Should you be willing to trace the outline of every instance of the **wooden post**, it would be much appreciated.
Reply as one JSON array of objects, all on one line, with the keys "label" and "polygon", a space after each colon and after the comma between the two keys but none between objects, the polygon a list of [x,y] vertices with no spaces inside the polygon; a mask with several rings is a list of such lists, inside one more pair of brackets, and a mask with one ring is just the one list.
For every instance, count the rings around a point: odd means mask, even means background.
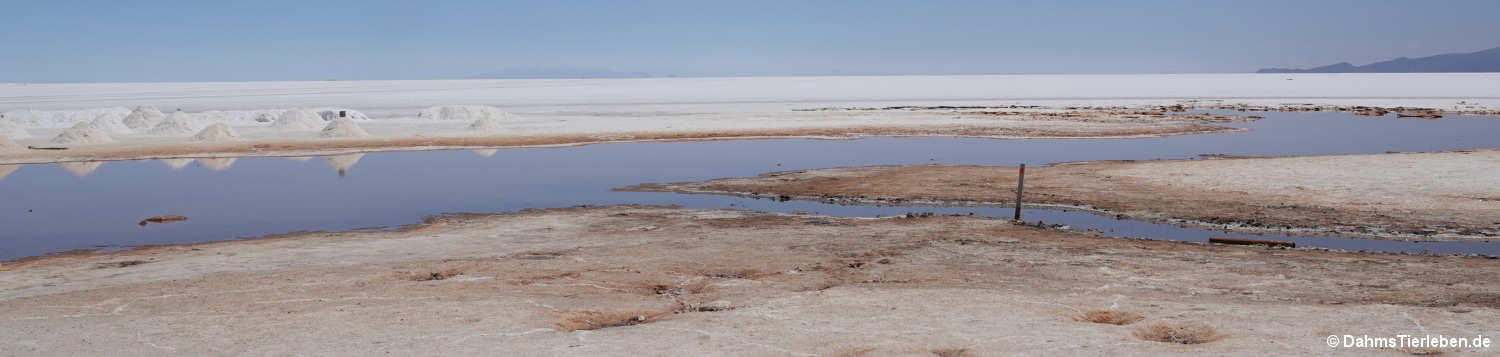
[{"label": "wooden post", "polygon": [[1021,219],[1022,196],[1022,192],[1024,184],[1025,163],[1021,163],[1019,169],[1019,174],[1018,179],[1014,217],[1015,220],[1020,221]]}]

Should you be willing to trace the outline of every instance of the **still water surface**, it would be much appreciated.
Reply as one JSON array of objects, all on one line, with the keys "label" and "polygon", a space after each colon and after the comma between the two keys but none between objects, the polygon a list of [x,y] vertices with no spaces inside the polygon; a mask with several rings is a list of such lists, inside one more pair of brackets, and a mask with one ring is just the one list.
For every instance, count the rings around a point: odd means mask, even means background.
[{"label": "still water surface", "polygon": [[[690,208],[735,208],[784,212],[807,211],[839,216],[891,216],[913,211],[1009,217],[1009,209],[993,207],[842,206],[810,202],[777,202],[725,196],[619,192],[610,189],[641,183],[691,181],[725,177],[752,176],[771,171],[850,166],[921,164],[1032,165],[1074,161],[1133,159],[1185,159],[1207,154],[1254,155],[1317,155],[1450,150],[1500,147],[1500,117],[1458,116],[1435,121],[1360,117],[1344,113],[1258,113],[1267,119],[1229,125],[1253,129],[1247,132],[1136,139],[1049,139],[1015,140],[922,137],[845,140],[779,140],[606,144],[559,148],[514,148],[480,151],[393,152],[313,158],[257,158],[198,160],[152,160],[18,166],[0,181],[0,260],[78,249],[108,249],[144,245],[213,241],[301,231],[333,231],[391,227],[418,222],[424,216],[460,212],[492,213],[524,209],[617,204],[679,205]],[[1256,237],[1097,216],[1089,213],[1028,209],[1027,219],[1102,230],[1111,235],[1201,241],[1210,236]],[[1299,245],[1384,251],[1500,254],[1500,242],[1402,242],[1328,237],[1258,236],[1262,238],[1298,241]],[[188,215],[187,222],[137,227],[142,218],[159,215]]]}]

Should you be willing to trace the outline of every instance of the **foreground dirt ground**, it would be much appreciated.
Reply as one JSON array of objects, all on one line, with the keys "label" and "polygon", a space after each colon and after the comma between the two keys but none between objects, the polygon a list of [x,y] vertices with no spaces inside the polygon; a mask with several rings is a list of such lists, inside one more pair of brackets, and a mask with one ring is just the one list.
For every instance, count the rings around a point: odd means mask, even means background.
[{"label": "foreground dirt ground", "polygon": [[1103,238],[973,217],[850,219],[634,206],[613,206],[435,218],[429,224],[390,232],[317,233],[253,240],[47,257],[5,264],[0,280],[0,355],[224,355],[228,354],[405,355],[784,355],[815,356],[1079,354],[1104,355],[1287,355],[1432,353],[1430,349],[1332,349],[1324,342],[1328,335],[1444,334],[1450,336],[1500,335],[1500,259],[1348,253]]},{"label": "foreground dirt ground", "polygon": [[[1075,163],[1027,169],[1024,202],[1091,208],[1135,218],[1193,223],[1222,228],[1250,231],[1288,231],[1418,240],[1490,240],[1500,236],[1500,150],[1276,158],[1235,158],[1192,160]],[[907,202],[1013,204],[1017,173],[1016,167],[927,165],[919,166],[839,168],[769,173],[756,178],[722,179],[702,182],[640,185],[628,190],[731,194],[874,204]]]}]

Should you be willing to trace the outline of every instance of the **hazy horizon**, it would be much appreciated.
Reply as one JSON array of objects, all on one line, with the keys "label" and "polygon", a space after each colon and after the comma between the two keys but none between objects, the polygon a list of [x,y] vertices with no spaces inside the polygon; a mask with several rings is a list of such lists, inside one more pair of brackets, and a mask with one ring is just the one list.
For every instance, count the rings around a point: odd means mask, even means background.
[{"label": "hazy horizon", "polygon": [[413,79],[466,79],[485,75],[535,78],[648,76],[657,77],[712,77],[836,75],[1248,73],[1266,67],[1305,68],[1343,62],[1361,64],[1397,58],[1468,52],[1500,46],[1482,34],[1500,33],[1500,24],[1487,18],[1500,11],[1500,1],[1457,1],[1437,3],[1357,1],[1298,2],[1288,1],[1238,2],[1148,1],[1133,3],[1016,1],[1000,3],[814,2],[706,3],[676,1],[531,3],[450,2],[434,3],[331,1],[310,4],[282,1],[239,3],[81,1],[1,4],[0,38],[8,49],[0,61],[0,82],[138,82]]}]

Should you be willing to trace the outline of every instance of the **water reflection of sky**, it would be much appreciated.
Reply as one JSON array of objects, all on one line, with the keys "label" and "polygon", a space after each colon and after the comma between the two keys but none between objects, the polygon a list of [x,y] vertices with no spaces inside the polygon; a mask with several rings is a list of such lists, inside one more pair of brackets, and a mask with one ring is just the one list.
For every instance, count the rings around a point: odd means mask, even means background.
[{"label": "water reflection of sky", "polygon": [[[523,148],[355,154],[313,158],[233,158],[98,162],[0,167],[0,260],[72,249],[210,241],[307,230],[343,230],[414,223],[424,216],[449,212],[502,212],[523,209],[628,203],[681,205],[696,208],[743,208],[780,211],[804,210],[834,215],[893,215],[915,210],[1007,216],[1005,209],[834,206],[808,202],[774,202],[718,196],[615,192],[609,189],[645,182],[668,182],[757,175],[769,171],[832,167],[937,163],[1003,165],[1122,159],[1194,158],[1201,154],[1269,155],[1310,155],[1426,151],[1496,147],[1500,118],[1463,116],[1434,121],[1360,117],[1342,113],[1254,113],[1267,117],[1266,121],[1230,124],[1254,129],[1249,132],[1134,139],[1005,140],[960,138],[873,138],[858,140],[775,140],[666,143],[606,144],[559,148]],[[1120,235],[1199,240],[1226,234],[1068,212],[1029,210],[1027,218],[1100,229]],[[1467,251],[1500,254],[1500,250],[1487,243],[1411,243],[1307,237],[1282,237],[1329,247],[1442,252]],[[141,228],[135,224],[146,216],[188,215],[189,221]]]}]

